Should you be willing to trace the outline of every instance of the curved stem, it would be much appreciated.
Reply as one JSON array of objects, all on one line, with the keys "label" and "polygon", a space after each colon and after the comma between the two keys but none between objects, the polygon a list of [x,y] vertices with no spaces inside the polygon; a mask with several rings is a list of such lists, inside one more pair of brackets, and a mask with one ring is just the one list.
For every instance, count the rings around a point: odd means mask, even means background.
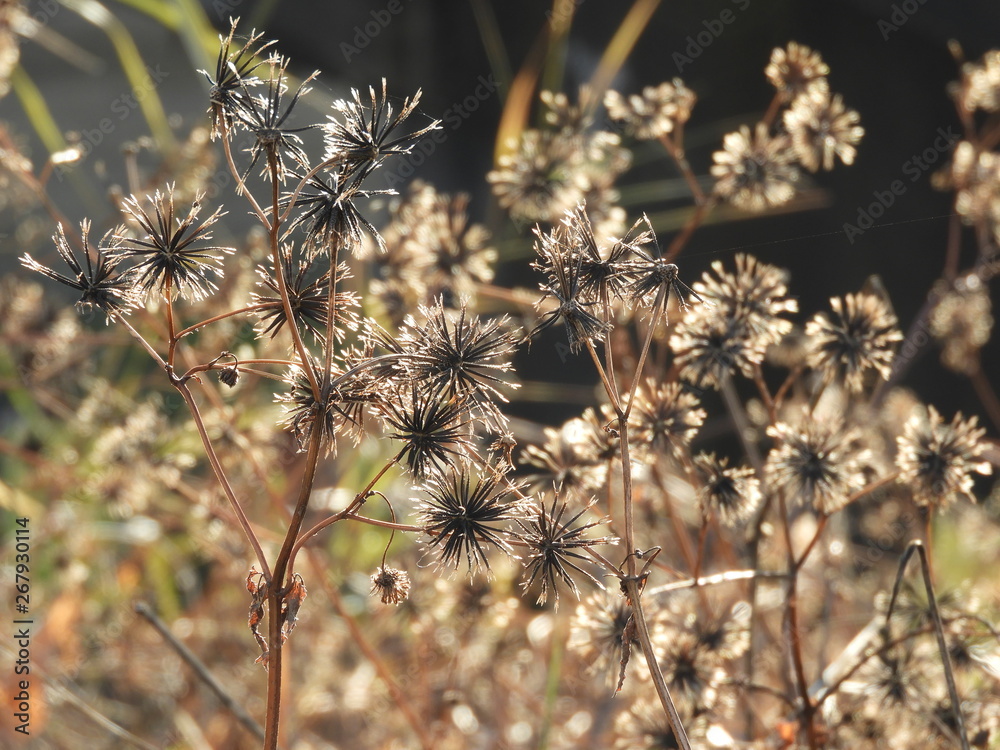
[{"label": "curved stem", "polygon": [[[374,487],[391,466],[395,465],[403,455],[406,449],[404,448],[385,464],[362,491],[356,494],[351,503],[344,509],[322,520],[299,536],[292,547],[289,555],[288,574],[289,578],[293,573],[293,565],[296,555],[305,543],[323,529],[345,518],[353,517],[370,522],[375,520],[353,516],[355,510],[361,506],[367,499]],[[390,528],[395,528],[396,524],[390,524]],[[374,525],[384,525],[382,522]],[[417,530],[423,530],[416,526]]]},{"label": "curved stem", "polygon": [[258,310],[270,308],[271,304],[264,303],[262,304],[252,305],[226,312],[201,321],[182,330],[176,333],[175,337],[179,339],[207,325],[217,322],[226,318],[245,313],[254,312]]},{"label": "curved stem", "polygon": [[234,511],[246,537],[254,550],[259,565],[266,579],[270,577],[270,569],[260,544],[240,503],[226,475],[206,429],[196,402],[187,384],[183,382],[178,382],[175,378],[174,385],[181,394],[190,410],[210,463],[216,476]]},{"label": "curved stem", "polygon": [[223,132],[221,136],[228,166],[237,184],[236,193],[245,197],[251,205],[255,214],[267,231],[271,232],[271,223],[245,184],[243,179],[235,164],[231,149],[229,128],[223,120],[221,122]]}]

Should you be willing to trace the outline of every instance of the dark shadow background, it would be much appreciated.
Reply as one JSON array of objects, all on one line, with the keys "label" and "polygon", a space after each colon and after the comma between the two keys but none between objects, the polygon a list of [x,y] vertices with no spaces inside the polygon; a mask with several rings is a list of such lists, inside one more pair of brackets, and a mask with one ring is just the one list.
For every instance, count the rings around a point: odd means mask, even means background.
[{"label": "dark shadow background", "polygon": [[[626,94],[679,75],[699,98],[687,131],[688,158],[697,173],[705,175],[724,134],[759,118],[773,93],[762,72],[773,48],[794,40],[819,50],[831,69],[830,84],[860,116],[866,131],[855,165],[814,176],[825,202],[819,209],[702,227],[680,260],[682,277],[692,282],[717,258],[730,265],[738,249],[790,270],[803,321],[827,306],[828,297],[856,291],[875,274],[888,291],[905,331],[942,268],[951,197],[930,188],[930,170],[913,183],[903,165],[933,144],[940,128],[961,132],[946,86],[959,72],[947,43],[957,39],[969,61],[1000,44],[1000,3],[988,0],[973,2],[858,0],[782,2],[778,0],[715,0],[703,3],[661,3],[614,86]],[[474,91],[482,75],[504,76],[491,68],[476,16],[492,20],[513,72],[519,68],[544,29],[551,3],[528,0],[324,2],[216,0],[202,3],[220,30],[234,14],[277,40],[299,74],[322,70],[316,92],[332,99],[387,77],[392,92],[401,95],[423,88],[422,112],[437,118]],[[49,19],[50,26],[105,63],[90,71],[71,65],[36,43],[22,44],[22,59],[65,130],[92,130],[129,84],[118,69],[106,37],[63,7]],[[415,173],[443,190],[471,192],[475,219],[489,223],[499,237],[510,233],[486,186],[502,99],[494,94],[456,128]],[[191,55],[174,35],[129,7],[109,2],[108,7],[134,32],[146,62],[168,73],[159,89],[180,137],[203,118],[208,84],[192,70]],[[113,215],[104,193],[124,180],[120,151],[121,141],[145,135],[145,119],[133,112],[95,150],[84,169],[95,188],[83,195],[67,181],[53,185],[53,195],[68,217]],[[572,93],[587,80],[631,3],[579,0],[565,56],[563,90]],[[904,381],[947,413],[981,411],[966,382],[938,366],[936,347],[926,347]],[[12,269],[16,255],[27,248],[51,259],[48,219],[40,214],[24,217],[8,208],[0,214],[3,248],[0,269]],[[868,232],[850,242],[842,229],[895,180],[903,180],[906,190]],[[581,380],[589,377],[588,368],[533,354],[528,378]],[[0,101],[0,113],[39,163],[42,151],[12,94]],[[726,10],[734,17],[681,71],[674,58]],[[534,283],[525,272],[530,243],[526,236],[514,259],[500,270],[501,283]],[[676,177],[666,158],[658,158],[625,180]],[[400,10],[361,46],[357,31],[392,7]],[[676,202],[626,206],[630,216],[684,205]],[[994,348],[983,353],[987,373],[999,373],[1000,367]],[[965,236],[963,268],[973,263],[972,242]],[[656,155],[639,149],[637,159]]]}]

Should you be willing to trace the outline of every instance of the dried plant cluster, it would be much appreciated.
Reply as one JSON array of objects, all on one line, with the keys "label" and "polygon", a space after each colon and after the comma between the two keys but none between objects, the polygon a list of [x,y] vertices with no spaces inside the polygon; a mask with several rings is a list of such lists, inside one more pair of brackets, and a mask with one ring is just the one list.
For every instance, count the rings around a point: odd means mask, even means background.
[{"label": "dried plant cluster", "polygon": [[[241,38],[234,23],[210,72],[210,127],[190,136],[187,167],[170,182],[122,199],[118,224],[97,240],[89,221],[56,224],[54,244],[68,271],[23,255],[23,266],[74,289],[81,311],[97,311],[112,327],[89,327],[44,304],[36,283],[6,282],[1,312],[5,342],[37,404],[61,422],[39,466],[71,454],[75,468],[37,481],[39,490],[73,498],[48,508],[50,533],[72,560],[52,606],[73,626],[54,631],[46,671],[100,690],[103,710],[135,734],[161,730],[180,744],[172,712],[182,712],[214,746],[317,747],[913,748],[994,747],[1000,742],[1000,636],[995,625],[1000,590],[978,573],[952,591],[936,576],[942,552],[931,522],[945,517],[955,536],[997,541],[996,512],[975,506],[977,481],[997,463],[997,448],[975,416],[943,415],[904,388],[908,344],[889,300],[875,288],[847,292],[819,311],[800,311],[786,271],[749,254],[719,261],[689,286],[675,261],[706,216],[720,204],[762,213],[792,201],[810,173],[852,163],[863,135],[859,115],[828,89],[829,69],[817,52],[795,43],[774,51],[764,73],[776,92],[761,121],[726,135],[712,160],[709,191],[684,156],[683,136],[696,96],[679,78],[634,94],[583,90],[576,105],[563,93],[543,92],[544,126],[523,131],[487,178],[509,216],[532,226],[537,293],[493,287],[496,254],[488,232],[469,218],[469,200],[417,181],[399,198],[373,181],[440,125],[419,114],[420,92],[398,100],[384,81],[337,101],[325,122],[300,124],[301,105],[316,74],[293,84],[287,59],[257,33]],[[1000,235],[1000,170],[996,169],[1000,56],[966,66],[953,93],[967,134],[939,179],[978,241],[976,267],[960,270],[956,251],[915,326],[942,342],[942,364],[983,385],[978,353],[991,336],[989,285]],[[560,427],[531,430],[507,408],[517,391],[514,363],[555,342],[561,357],[593,369],[604,396]],[[103,503],[117,544],[163,546],[146,588],[228,690],[229,703],[204,699],[172,651],[124,610],[149,559],[109,551],[91,531],[72,532],[86,503]],[[627,218],[614,185],[630,166],[629,139],[658,141],[690,187],[694,205],[688,223],[665,241],[645,216]],[[204,209],[201,192],[216,157],[232,177],[235,196],[259,225],[244,238],[222,240],[224,208]],[[126,336],[157,366],[138,381],[115,383],[97,375],[91,352]],[[101,565],[113,566],[124,595],[98,613],[83,611],[84,592],[101,586]],[[3,163],[14,178],[45,192],[29,162],[7,152]],[[76,729],[94,748],[115,745],[97,730]],[[369,215],[372,197],[391,208],[381,228]],[[709,430],[734,436],[727,451],[702,437]],[[80,641],[80,623],[102,621],[91,644]],[[923,577],[903,564],[914,553],[923,563]],[[249,709],[239,723],[228,716],[233,704]]]}]

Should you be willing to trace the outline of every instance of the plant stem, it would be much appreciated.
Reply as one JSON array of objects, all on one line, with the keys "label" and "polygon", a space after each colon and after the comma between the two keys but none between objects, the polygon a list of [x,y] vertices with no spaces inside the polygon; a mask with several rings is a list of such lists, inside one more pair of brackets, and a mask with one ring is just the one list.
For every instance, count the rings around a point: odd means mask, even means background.
[{"label": "plant stem", "polygon": [[281,694],[281,671],[283,639],[281,613],[286,591],[280,584],[284,579],[293,546],[302,524],[311,494],[322,441],[322,430],[315,427],[310,435],[302,480],[299,493],[283,543],[275,562],[272,575],[268,576],[266,601],[268,610],[267,696],[264,750],[277,750]]},{"label": "plant stem", "polygon": [[173,383],[184,399],[191,413],[200,436],[208,458],[218,481],[227,497],[248,540],[254,550],[257,560],[266,579],[270,576],[270,571],[266,557],[243,509],[227,477],[213,446],[193,395],[186,383],[174,378]]},{"label": "plant stem", "polygon": [[[683,750],[691,750],[691,745],[656,659],[646,620],[641,606],[639,584],[637,579],[633,577],[624,579],[627,595],[632,605],[632,612],[637,628],[637,633],[648,668],[656,691],[678,745]],[[630,555],[629,559],[633,561],[634,568],[634,555]]]}]

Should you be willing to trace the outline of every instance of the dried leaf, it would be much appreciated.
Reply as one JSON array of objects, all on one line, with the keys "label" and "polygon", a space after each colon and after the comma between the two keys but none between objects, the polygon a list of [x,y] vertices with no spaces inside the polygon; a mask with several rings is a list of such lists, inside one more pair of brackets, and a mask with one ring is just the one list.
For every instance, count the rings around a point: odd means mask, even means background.
[{"label": "dried leaf", "polygon": [[620,664],[619,680],[615,690],[615,695],[622,689],[625,680],[627,667],[631,654],[631,645],[636,635],[636,626],[634,618],[634,614],[630,614],[623,629],[621,640],[622,654]]}]

